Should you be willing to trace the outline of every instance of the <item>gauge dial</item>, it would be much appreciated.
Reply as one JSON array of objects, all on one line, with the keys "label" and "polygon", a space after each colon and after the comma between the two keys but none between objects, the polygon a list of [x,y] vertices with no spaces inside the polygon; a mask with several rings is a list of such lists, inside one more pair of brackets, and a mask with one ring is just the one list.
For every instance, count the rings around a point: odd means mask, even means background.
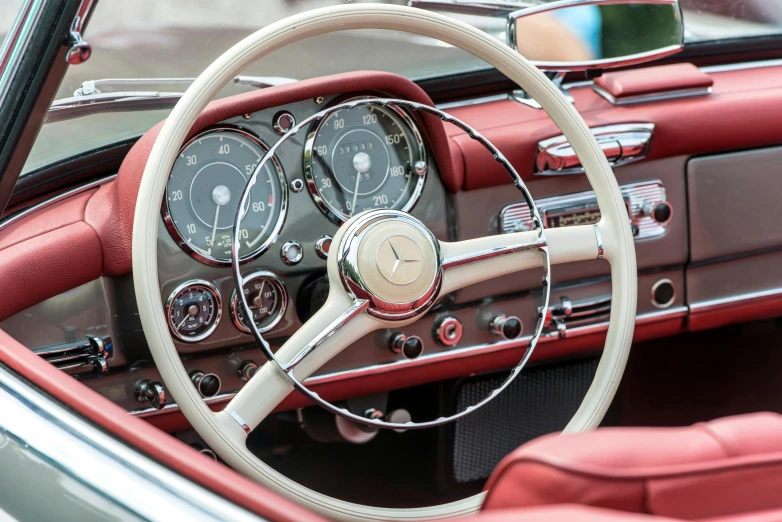
[{"label": "gauge dial", "polygon": [[421,135],[410,116],[401,109],[376,105],[367,105],[334,111],[311,129],[307,139],[304,161],[305,173],[309,188],[316,203],[334,222],[341,223],[363,210],[386,208],[408,211],[415,205],[423,187],[427,164]]},{"label": "gauge dial", "polygon": [[[239,129],[222,127],[207,131],[190,140],[180,153],[170,175],[162,208],[165,223],[172,236],[184,250],[197,259],[208,264],[219,265],[230,265],[234,221],[241,196],[247,182],[268,149],[253,135]],[[284,175],[278,162],[274,159],[265,165],[250,193],[246,214],[241,223],[241,245],[239,253],[242,261],[253,259],[265,251],[276,238],[285,218],[287,191]]]},{"label": "gauge dial", "polygon": [[169,327],[173,335],[184,342],[196,342],[204,339],[213,333],[219,323],[222,311],[220,294],[214,286],[206,281],[200,280],[193,280],[185,283],[176,288],[171,294],[167,302],[166,311]]},{"label": "gauge dial", "polygon": [[[269,331],[276,326],[284,315],[287,305],[287,293],[284,283],[275,274],[265,271],[258,271],[244,278],[243,291],[253,316],[253,320],[261,333]],[[250,333],[249,324],[246,320],[245,311],[235,289],[231,299],[231,313],[234,324],[243,332]]]}]

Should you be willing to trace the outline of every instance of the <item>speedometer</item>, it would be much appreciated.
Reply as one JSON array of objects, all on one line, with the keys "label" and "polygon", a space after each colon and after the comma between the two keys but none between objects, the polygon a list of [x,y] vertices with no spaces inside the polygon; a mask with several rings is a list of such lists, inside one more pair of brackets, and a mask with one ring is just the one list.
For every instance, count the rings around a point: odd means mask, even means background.
[{"label": "speedometer", "polygon": [[364,105],[335,111],[311,128],[307,138],[304,159],[305,176],[311,193],[316,203],[329,218],[340,224],[363,210],[386,208],[408,211],[413,208],[423,188],[427,166],[423,139],[412,118],[402,108],[376,105]]},{"label": "speedometer", "polygon": [[[247,182],[268,149],[251,133],[232,127],[222,127],[209,130],[194,137],[181,150],[170,175],[162,208],[165,223],[172,236],[185,251],[198,260],[213,265],[230,265],[234,221],[241,196]],[[287,187],[282,169],[277,159],[266,163],[250,193],[246,215],[242,220],[239,232],[241,241],[239,254],[242,261],[253,259],[266,250],[278,235],[285,217],[287,196]]]}]

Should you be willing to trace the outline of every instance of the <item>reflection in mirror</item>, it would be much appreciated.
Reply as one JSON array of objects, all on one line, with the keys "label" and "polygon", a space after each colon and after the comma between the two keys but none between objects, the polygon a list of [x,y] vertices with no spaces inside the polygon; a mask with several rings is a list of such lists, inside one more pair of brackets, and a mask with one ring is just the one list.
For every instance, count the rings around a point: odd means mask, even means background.
[{"label": "reflection in mirror", "polygon": [[676,0],[565,0],[540,5],[514,12],[508,18],[508,42],[524,56],[541,69],[563,71],[610,68],[644,62],[679,52],[683,45],[683,29],[681,13]]}]

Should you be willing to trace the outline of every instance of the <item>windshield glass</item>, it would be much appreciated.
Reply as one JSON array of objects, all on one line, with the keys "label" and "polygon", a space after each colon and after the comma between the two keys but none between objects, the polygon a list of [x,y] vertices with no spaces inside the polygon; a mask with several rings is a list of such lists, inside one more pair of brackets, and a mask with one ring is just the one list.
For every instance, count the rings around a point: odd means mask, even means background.
[{"label": "windshield glass", "polygon": [[[324,6],[343,4],[346,0],[222,0],[218,2],[186,0],[101,0],[96,7],[84,38],[93,46],[93,55],[86,63],[69,67],[56,99],[71,98],[84,81],[111,78],[195,78],[215,59],[236,42],[258,29],[293,14]],[[343,32],[311,38],[275,52],[246,70],[245,75],[283,77],[299,80],[342,72],[366,69],[394,72],[415,80],[430,77],[485,68],[486,64],[469,54],[441,42],[411,34],[388,31],[368,30]],[[140,110],[92,115],[44,125],[24,169],[28,172],[53,161],[122,140],[138,136],[165,117],[170,108],[155,110]],[[681,0],[688,42],[782,33],[782,3],[778,0]],[[448,13],[501,39],[505,39],[505,18],[490,10],[483,13]],[[113,91],[184,91],[188,84],[111,87]],[[254,89],[249,86],[231,85],[222,92],[223,96]],[[381,3],[408,4],[407,0],[389,0]],[[531,3],[519,1],[520,8]]]}]

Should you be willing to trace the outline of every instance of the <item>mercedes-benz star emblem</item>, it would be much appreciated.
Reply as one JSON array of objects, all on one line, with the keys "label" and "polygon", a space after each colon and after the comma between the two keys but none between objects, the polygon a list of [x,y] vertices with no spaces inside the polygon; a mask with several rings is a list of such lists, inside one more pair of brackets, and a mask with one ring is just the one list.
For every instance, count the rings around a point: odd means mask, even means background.
[{"label": "mercedes-benz star emblem", "polygon": [[406,285],[416,281],[423,271],[423,258],[421,250],[417,244],[409,238],[404,236],[393,236],[384,240],[378,248],[376,256],[377,268],[385,279],[396,285]]}]

